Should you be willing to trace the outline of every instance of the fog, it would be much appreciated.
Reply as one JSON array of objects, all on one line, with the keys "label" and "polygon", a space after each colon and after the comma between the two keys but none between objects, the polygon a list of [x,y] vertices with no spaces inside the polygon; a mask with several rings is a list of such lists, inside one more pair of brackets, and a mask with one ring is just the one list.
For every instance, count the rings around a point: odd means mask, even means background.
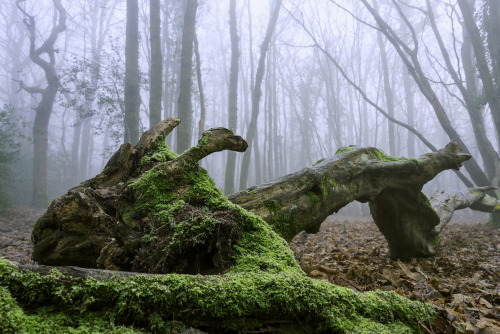
[{"label": "fog", "polygon": [[[249,150],[249,160],[245,162],[243,153],[236,154],[235,167],[227,170],[228,152],[215,153],[201,162],[223,191],[228,177],[233,180],[235,191],[260,184],[311,165],[322,158],[333,156],[338,148],[351,145],[362,147],[374,146],[393,156],[418,157],[455,141],[472,154],[476,166],[468,162],[460,177],[452,171],[446,171],[423,188],[426,195],[440,189],[457,190],[472,186],[500,185],[499,150],[500,110],[497,102],[500,85],[500,56],[495,29],[500,15],[495,1],[452,0],[354,1],[313,0],[309,1],[285,0],[277,7],[276,0],[236,0],[236,29],[238,36],[239,60],[235,133],[247,138],[253,125],[255,132]],[[0,205],[43,206],[75,185],[99,173],[113,153],[123,144],[126,126],[125,83],[127,2],[115,0],[19,0],[0,2],[0,88]],[[198,141],[203,96],[206,113],[202,131],[214,127],[229,127],[229,92],[232,57],[228,1],[197,0],[195,29],[200,59],[193,53],[191,71],[191,122],[183,122],[190,130],[190,147]],[[189,0],[160,1],[162,75],[161,118],[185,116],[179,112],[179,94],[184,16]],[[151,127],[149,107],[151,86],[150,1],[138,0],[140,94],[138,127],[140,134]],[[276,7],[279,12],[266,55],[256,122],[251,122],[257,71],[270,18]],[[49,86],[58,87],[52,107],[40,108]],[[46,155],[46,188],[40,183],[40,164]],[[175,130],[167,139],[167,144],[176,152],[179,138]],[[43,113],[49,122],[46,129],[34,126]],[[246,187],[240,181],[244,163],[249,167]],[[66,16],[65,28],[55,33],[54,27],[61,23],[62,8]],[[43,53],[42,46],[53,37],[53,52]],[[54,67],[55,79],[47,77],[46,64]],[[472,22],[463,16],[465,5],[470,7]],[[46,153],[36,145],[46,137]],[[44,61],[42,66],[34,60],[34,54]],[[39,201],[34,192],[48,195]],[[198,81],[198,60],[202,85]]]}]

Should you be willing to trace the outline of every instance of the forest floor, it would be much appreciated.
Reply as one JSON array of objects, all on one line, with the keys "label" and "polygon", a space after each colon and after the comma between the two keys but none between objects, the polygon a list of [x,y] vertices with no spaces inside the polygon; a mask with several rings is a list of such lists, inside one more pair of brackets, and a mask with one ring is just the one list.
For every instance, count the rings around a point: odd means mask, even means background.
[{"label": "forest floor", "polygon": [[440,320],[431,325],[425,324],[429,333],[478,333],[487,334],[500,333],[500,230],[493,229],[483,222],[474,222],[462,220],[452,220],[443,231],[441,246],[435,257],[426,259],[414,259],[409,262],[394,261],[389,258],[387,243],[372,219],[330,216],[322,225],[319,234],[300,234],[292,240],[291,246],[304,271],[312,278],[328,281],[335,284],[360,291],[375,290],[392,290],[401,295],[414,300],[424,301],[436,305],[440,311]]},{"label": "forest floor", "polygon": [[[297,259],[303,269],[310,277],[360,291],[379,289],[384,290],[391,290],[410,299],[428,302],[437,306],[440,311],[440,319],[432,324],[424,324],[428,333],[480,333],[485,334],[500,333],[500,230],[495,230],[489,227],[483,222],[474,222],[462,220],[454,220],[445,229],[442,235],[441,248],[435,257],[428,259],[414,259],[409,262],[394,261],[388,258],[388,250],[386,241],[371,219],[331,216],[322,225],[320,232],[316,234],[308,234],[302,233],[295,237],[291,244]],[[15,209],[0,214],[0,256],[23,264],[32,263],[31,256],[32,249],[31,232],[34,224],[43,212],[30,209]]]}]

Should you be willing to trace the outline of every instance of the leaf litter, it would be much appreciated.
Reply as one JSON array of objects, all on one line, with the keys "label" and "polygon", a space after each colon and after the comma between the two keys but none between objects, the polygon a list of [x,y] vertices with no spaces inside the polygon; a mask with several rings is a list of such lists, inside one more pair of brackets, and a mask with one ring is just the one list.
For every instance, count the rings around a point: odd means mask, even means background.
[{"label": "leaf litter", "polygon": [[[500,334],[500,230],[496,230],[483,223],[453,220],[443,231],[440,249],[435,257],[415,259],[405,262],[391,260],[388,256],[387,242],[371,219],[347,217],[330,216],[322,225],[320,232],[313,234],[302,232],[295,237],[290,244],[300,265],[310,277],[360,291],[379,290],[394,291],[400,295],[411,299],[431,303],[438,308],[440,317],[431,324],[422,324],[422,332],[430,333]],[[16,209],[2,212],[0,216],[0,256],[22,263],[33,263],[31,259],[32,246],[31,241],[31,231],[35,222],[43,212],[38,210],[24,209]]]},{"label": "leaf litter", "polygon": [[485,334],[500,333],[500,230],[491,228],[484,223],[455,220],[448,224],[441,236],[441,245],[437,255],[431,258],[420,258],[405,262],[388,258],[388,247],[386,241],[373,221],[367,218],[339,217],[331,216],[322,224],[320,231],[316,234],[309,234],[302,232],[294,238],[290,244],[300,265],[310,277],[360,291],[378,290],[393,291],[404,297],[430,303],[436,306],[439,311],[439,318],[431,324],[422,324],[423,333],[480,333]]}]

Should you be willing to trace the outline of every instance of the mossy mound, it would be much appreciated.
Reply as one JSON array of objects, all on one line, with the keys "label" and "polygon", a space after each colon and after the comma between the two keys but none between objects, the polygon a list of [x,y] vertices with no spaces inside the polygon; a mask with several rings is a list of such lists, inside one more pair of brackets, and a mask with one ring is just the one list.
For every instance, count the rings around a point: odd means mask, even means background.
[{"label": "mossy mound", "polygon": [[217,128],[205,132],[198,145],[178,156],[165,145],[165,137],[179,122],[175,119],[169,119],[159,124],[153,129],[143,135],[137,145],[124,144],[110,160],[102,173],[72,189],[66,194],[56,199],[36,224],[33,233],[35,244],[33,258],[41,264],[54,265],[73,265],[92,268],[153,273],[170,273],[211,274],[225,272],[234,264],[233,248],[245,232],[249,232],[254,226],[243,226],[240,210],[231,205],[202,168],[198,166],[198,161],[209,154],[223,149],[244,150],[247,146],[243,139],[226,129]]}]

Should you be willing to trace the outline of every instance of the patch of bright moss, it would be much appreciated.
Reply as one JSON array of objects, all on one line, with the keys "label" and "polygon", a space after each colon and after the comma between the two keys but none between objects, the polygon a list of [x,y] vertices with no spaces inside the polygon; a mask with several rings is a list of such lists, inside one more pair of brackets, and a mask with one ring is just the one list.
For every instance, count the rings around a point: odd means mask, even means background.
[{"label": "patch of bright moss", "polygon": [[[368,292],[363,294],[325,282],[310,279],[298,269],[286,269],[276,273],[255,270],[240,272],[232,271],[222,276],[179,275],[137,276],[126,279],[113,279],[109,281],[82,280],[65,277],[56,272],[46,276],[16,270],[7,260],[0,259],[0,283],[7,288],[23,307],[48,306],[58,317],[51,326],[75,326],[81,323],[85,324],[93,316],[99,326],[106,323],[111,332],[117,327],[112,323],[155,332],[169,332],[164,329],[173,318],[191,327],[208,320],[231,326],[231,319],[255,319],[254,325],[262,316],[278,319],[293,319],[314,327],[316,331],[325,330],[343,332],[366,333],[368,329],[375,329],[379,333],[391,333],[395,330],[400,333],[414,333],[417,329],[417,321],[427,322],[424,304],[408,300],[392,292]],[[428,306],[429,317],[433,318],[436,311]],[[125,329],[132,333],[133,329]]]},{"label": "patch of bright moss", "polygon": [[318,160],[311,166],[315,166],[319,164],[326,159],[324,158],[322,158]]},{"label": "patch of bright moss", "polygon": [[337,154],[341,154],[350,152],[354,150],[355,148],[356,150],[356,145],[351,145],[346,147],[341,147],[334,153]]},{"label": "patch of bright moss", "polygon": [[328,194],[331,188],[337,188],[338,186],[338,185],[335,179],[330,177],[324,176],[320,181],[320,185],[322,192],[323,196],[329,195]]},{"label": "patch of bright moss", "polygon": [[374,148],[373,151],[379,161],[384,162],[388,162],[407,161],[413,161],[418,162],[418,159],[413,158],[399,157],[394,157],[390,156],[384,152],[378,149]]},{"label": "patch of bright moss", "polygon": [[281,207],[277,202],[276,200],[269,200],[264,203],[264,204],[267,209],[268,209],[270,214],[277,214],[281,208]]},{"label": "patch of bright moss", "polygon": [[160,136],[157,141],[155,146],[155,150],[149,155],[143,156],[141,160],[141,166],[152,160],[160,162],[164,162],[173,160],[177,158],[178,154],[170,150],[170,148],[166,145],[164,136]]},{"label": "patch of bright moss", "polygon": [[433,211],[434,211],[434,209],[431,204],[429,200],[425,194],[421,192],[420,192],[417,197],[418,202],[423,204],[429,208]]},{"label": "patch of bright moss", "polygon": [[311,209],[314,209],[315,204],[318,202],[318,198],[316,194],[310,191],[306,194],[309,196]]},{"label": "patch of bright moss", "polygon": [[259,188],[257,187],[252,187],[246,190],[247,195],[248,194],[254,194],[258,192],[259,190]]}]

